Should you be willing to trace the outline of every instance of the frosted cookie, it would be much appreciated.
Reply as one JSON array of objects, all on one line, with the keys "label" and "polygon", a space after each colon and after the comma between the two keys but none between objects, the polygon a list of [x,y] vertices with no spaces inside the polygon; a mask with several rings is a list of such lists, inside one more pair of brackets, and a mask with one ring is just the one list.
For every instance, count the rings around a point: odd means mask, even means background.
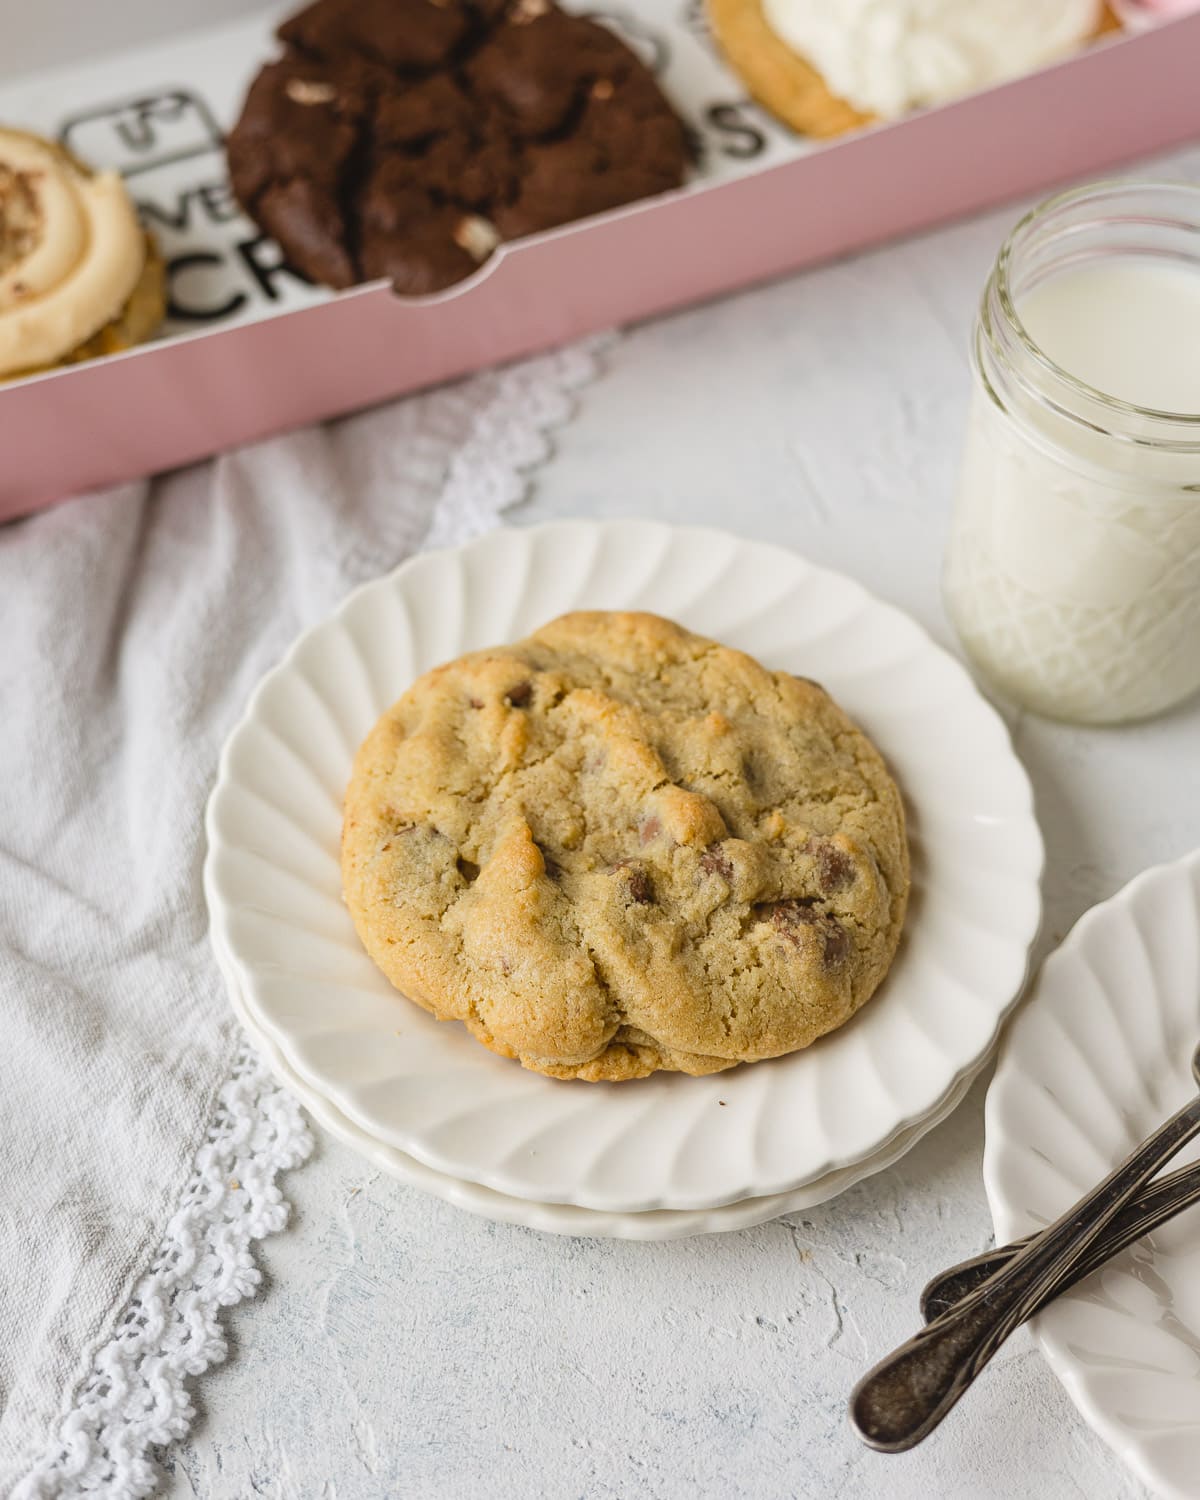
[{"label": "frosted cookie", "polygon": [[806,135],[832,136],[874,121],[897,119],[919,108],[937,105],[1060,60],[1119,23],[1101,0],[1061,0],[1053,6],[1034,0],[836,0],[707,0],[710,22],[719,46],[756,98],[781,119]]},{"label": "frosted cookie", "polygon": [[869,123],[870,118],[833,94],[819,72],[770,28],[764,13],[762,0],[706,0],[712,34],[729,63],[761,104],[797,131],[815,137],[831,137]]},{"label": "frosted cookie", "polygon": [[93,173],[57,145],[28,133],[0,128],[0,380],[125,349],[147,338],[161,321],[164,310],[164,267],[154,245],[142,229],[122,179],[114,172]]},{"label": "frosted cookie", "polygon": [[462,1021],[486,1047],[558,1078],[622,1081],[666,1069],[702,1074],[799,1049],[848,1020],[879,986],[896,951],[908,897],[908,859],[901,799],[877,751],[822,689],[648,614],[578,613],[565,616],[513,646],[473,653],[424,675],[376,724],[357,754],[345,801],[342,866],[346,899],[362,943],[393,985],[441,1019]]},{"label": "frosted cookie", "polygon": [[551,227],[675,187],[684,177],[687,155],[684,130],[649,71],[618,37],[589,19],[567,14],[545,0],[318,0],[279,28],[285,54],[258,73],[227,145],[231,181],[238,200],[303,273],[334,288],[382,277],[412,295],[439,290],[471,274],[502,241]]}]

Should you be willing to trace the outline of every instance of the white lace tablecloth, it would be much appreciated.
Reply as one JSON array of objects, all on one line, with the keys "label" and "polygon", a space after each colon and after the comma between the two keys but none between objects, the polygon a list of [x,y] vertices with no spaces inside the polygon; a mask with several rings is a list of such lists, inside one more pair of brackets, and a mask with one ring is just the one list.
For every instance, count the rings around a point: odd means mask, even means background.
[{"label": "white lace tablecloth", "polygon": [[100,1495],[120,1500],[152,1493],[158,1478],[151,1450],[185,1434],[194,1413],[188,1382],[226,1354],[221,1311],[255,1290],[254,1241],[282,1227],[288,1214],[276,1176],[305,1158],[312,1144],[298,1107],[271,1082],[234,1025],[209,948],[201,881],[204,806],[221,744],[257,680],[302,628],[326,614],[355,583],[389,569],[421,545],[465,540],[516,499],[593,365],[592,347],[563,351],[332,425],[296,433],[145,484],[75,501],[0,530],[0,996],[5,1024],[0,1075],[0,1493],[22,1499]]}]

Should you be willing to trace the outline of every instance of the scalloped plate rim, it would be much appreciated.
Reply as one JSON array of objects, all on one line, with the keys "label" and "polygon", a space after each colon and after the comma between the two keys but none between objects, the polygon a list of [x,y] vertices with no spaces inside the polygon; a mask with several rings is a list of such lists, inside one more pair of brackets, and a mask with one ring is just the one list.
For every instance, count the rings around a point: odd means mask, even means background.
[{"label": "scalloped plate rim", "polygon": [[237,980],[231,959],[214,944],[216,960],[224,981],[231,1009],[276,1080],[327,1130],[350,1149],[404,1185],[426,1193],[458,1209],[495,1221],[562,1236],[614,1238],[636,1242],[664,1241],[753,1228],[791,1213],[821,1206],[875,1173],[888,1169],[955,1111],[986,1065],[987,1057],[963,1075],[934,1110],[909,1128],[911,1133],[896,1150],[894,1137],[879,1152],[786,1193],[743,1199],[706,1209],[623,1212],[541,1202],[504,1194],[474,1181],[445,1174],[370,1136],[340,1111],[335,1103],[298,1075],[280,1049],[258,1025]]},{"label": "scalloped plate rim", "polygon": [[[657,1204],[619,1209],[600,1207],[572,1198],[540,1197],[509,1192],[497,1184],[502,1174],[480,1170],[469,1178],[449,1171],[415,1150],[408,1151],[372,1136],[368,1125],[356,1119],[335,1096],[324,1092],[319,1074],[295,1054],[288,1037],[275,1038],[266,1017],[256,1008],[243,966],[227,951],[226,960],[237,979],[239,1015],[247,1016],[255,1032],[267,1038],[289,1073],[304,1088],[318,1094],[346,1123],[349,1129],[375,1141],[381,1149],[412,1157],[425,1170],[475,1185],[490,1192],[544,1206],[580,1209],[587,1212],[637,1215],[652,1212],[704,1213],[730,1208],[748,1200],[799,1193],[828,1176],[852,1169],[855,1165],[888,1151],[899,1138],[907,1137],[906,1151],[927,1130],[945,1118],[941,1110],[952,1094],[962,1098],[964,1080],[969,1084],[983,1069],[994,1053],[999,1026],[984,1050],[954,1078],[928,1111],[899,1122],[869,1153],[833,1163],[815,1175],[768,1193],[739,1189],[719,1201],[678,1206]],[[219,942],[214,934],[214,948]]]},{"label": "scalloped plate rim", "polygon": [[[246,993],[253,996],[253,979],[229,935],[225,921],[228,906],[219,889],[216,858],[223,843],[215,825],[224,789],[233,782],[231,762],[240,735],[254,724],[264,697],[276,680],[287,675],[313,637],[336,626],[372,591],[402,585],[405,576],[436,565],[438,561],[488,546],[499,536],[518,537],[531,549],[537,538],[553,534],[595,538],[608,534],[699,538],[711,546],[746,549],[776,555],[797,571],[798,579],[824,576],[881,619],[899,621],[916,643],[950,669],[948,677],[1002,753],[1008,786],[1019,790],[1021,807],[1010,815],[1019,872],[1011,879],[1032,897],[1027,933],[1021,950],[1021,971],[1003,1003],[988,999],[994,1010],[987,1035],[972,1058],[941,1084],[937,1100],[946,1098],[966,1069],[987,1058],[1006,1018],[1022,992],[1028,973],[1029,952],[1040,928],[1042,909],[1040,885],[1045,855],[1028,776],[1014,750],[1006,723],[973,683],[964,665],[934,641],[920,624],[899,608],[876,597],[856,580],[773,543],[744,538],[713,526],[678,526],[655,520],[631,518],[607,521],[566,519],[523,528],[498,527],[467,543],[417,553],[392,570],[353,589],[334,611],[301,633],[277,665],[262,677],[221,750],[216,781],[206,807],[205,826],[208,844],[204,867],[204,884],[214,942],[221,939]],[[537,1202],[558,1202],[608,1212],[701,1211],[744,1199],[786,1193],[881,1150],[928,1111],[924,1108],[906,1116],[900,1115],[865,1150],[845,1155],[828,1154],[813,1169],[781,1181],[749,1182],[695,1200],[669,1193],[615,1204],[569,1188],[553,1193],[530,1187],[520,1191],[503,1169],[453,1167],[417,1137],[387,1143],[437,1172],[470,1179],[491,1190]],[[283,1050],[290,1066],[303,1077],[306,1070],[286,1034],[260,1015],[265,1031]],[[1005,935],[1006,948],[1016,952],[1021,939]],[[356,1127],[370,1130],[361,1120]]]},{"label": "scalloped plate rim", "polygon": [[[1070,962],[1096,929],[1105,925],[1115,913],[1132,907],[1146,888],[1164,877],[1179,875],[1194,880],[1200,875],[1200,847],[1175,859],[1154,864],[1139,872],[1111,895],[1083,912],[1041,967],[1026,1002],[1002,1041],[996,1069],[986,1097],[983,1181],[998,1239],[1029,1231],[1005,1183],[1003,1160],[1005,1151],[1020,1149],[1004,1124],[1004,1104],[1010,1076],[1018,1074],[1019,1031],[1023,1018],[1037,1010],[1045,985],[1056,983],[1061,964]],[[1087,1424],[1146,1486],[1157,1493],[1187,1500],[1188,1494],[1152,1460],[1143,1441],[1115,1418],[1094,1388],[1084,1366],[1054,1331],[1052,1319],[1042,1315],[1030,1324],[1041,1353]],[[1200,1430],[1195,1440],[1195,1471],[1200,1469]]]}]

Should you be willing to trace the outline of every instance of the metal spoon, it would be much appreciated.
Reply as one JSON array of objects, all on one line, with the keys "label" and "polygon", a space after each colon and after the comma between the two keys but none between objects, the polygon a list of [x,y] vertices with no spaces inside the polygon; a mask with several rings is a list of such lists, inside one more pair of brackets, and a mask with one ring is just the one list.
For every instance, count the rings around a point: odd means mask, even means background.
[{"label": "metal spoon", "polygon": [[[1200,1163],[1192,1164],[1151,1183],[1126,1204],[1070,1272],[1061,1277],[1030,1316],[1133,1243],[1185,1209],[1200,1201]],[[1032,1235],[1007,1245],[993,1248],[949,1268],[932,1278],[921,1294],[920,1310],[927,1323],[950,1309],[1006,1265],[1038,1236]]]},{"label": "metal spoon", "polygon": [[[900,1452],[915,1446],[943,1419],[1006,1338],[1076,1266],[1135,1194],[1185,1143],[1200,1132],[1200,1094],[1164,1124],[1107,1178],[973,1291],[874,1367],[856,1386],[850,1402],[851,1419],[862,1440],[879,1451]],[[1192,1074],[1200,1086],[1200,1046],[1192,1058]]]}]

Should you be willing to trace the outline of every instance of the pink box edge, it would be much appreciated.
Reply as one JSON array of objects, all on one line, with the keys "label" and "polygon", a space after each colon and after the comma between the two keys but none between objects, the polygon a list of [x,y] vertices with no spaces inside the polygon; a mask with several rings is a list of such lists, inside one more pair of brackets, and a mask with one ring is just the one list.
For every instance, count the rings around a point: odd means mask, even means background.
[{"label": "pink box edge", "polygon": [[1200,61],[1200,13],[1106,43],[1057,66],[897,123],[846,137],[805,156],[719,184],[688,189],[511,245],[472,280],[435,299],[403,300],[381,285],[248,324],[173,340],[0,388],[0,415],[6,458],[0,477],[0,521],[31,512],[67,496],[184,464],[284,430],[364,407],[620,323],[633,322],[852,252],[1180,143],[1200,133],[1194,107],[1196,66]]}]

